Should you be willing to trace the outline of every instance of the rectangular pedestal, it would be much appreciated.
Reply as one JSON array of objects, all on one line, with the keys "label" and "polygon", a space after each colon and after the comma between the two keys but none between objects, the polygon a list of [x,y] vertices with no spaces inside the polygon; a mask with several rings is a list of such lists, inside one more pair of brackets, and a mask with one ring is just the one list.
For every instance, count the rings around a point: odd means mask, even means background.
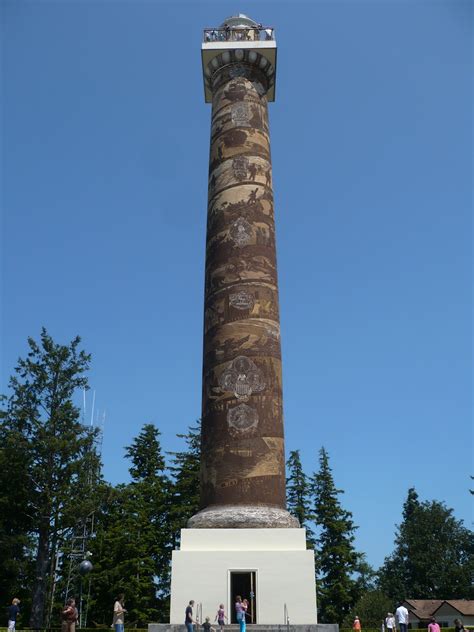
[{"label": "rectangular pedestal", "polygon": [[253,624],[285,624],[285,610],[291,624],[317,624],[315,581],[314,552],[306,549],[305,529],[183,529],[181,533],[181,548],[172,555],[171,607],[170,620],[171,624],[183,624],[185,607],[192,598],[195,602],[194,614],[201,613],[203,620],[208,615],[213,623],[219,604],[223,603],[230,621],[233,611],[237,587],[247,587],[240,590],[242,597],[253,601]]}]

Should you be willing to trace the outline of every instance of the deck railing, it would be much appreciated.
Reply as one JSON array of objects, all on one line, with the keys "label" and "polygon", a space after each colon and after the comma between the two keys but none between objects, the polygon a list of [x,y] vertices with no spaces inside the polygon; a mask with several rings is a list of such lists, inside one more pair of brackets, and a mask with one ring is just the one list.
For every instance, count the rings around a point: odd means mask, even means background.
[{"label": "deck railing", "polygon": [[274,41],[274,28],[258,25],[254,27],[232,27],[204,28],[203,42],[207,43],[214,42],[237,41]]}]

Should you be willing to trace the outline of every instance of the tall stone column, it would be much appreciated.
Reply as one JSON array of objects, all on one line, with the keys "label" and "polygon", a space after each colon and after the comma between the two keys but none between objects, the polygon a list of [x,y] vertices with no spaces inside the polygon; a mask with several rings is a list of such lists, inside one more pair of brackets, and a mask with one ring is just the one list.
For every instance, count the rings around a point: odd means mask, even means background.
[{"label": "tall stone column", "polygon": [[298,522],[286,510],[284,437],[282,403],[282,377],[274,216],[267,97],[272,77],[265,60],[256,52],[237,48],[221,55],[208,81],[212,94],[212,115],[206,256],[202,426],[201,511],[187,523],[190,528],[299,527]]},{"label": "tall stone column", "polygon": [[172,555],[170,623],[181,623],[184,604],[193,597],[202,613],[209,613],[221,602],[230,614],[237,594],[249,599],[249,621],[266,626],[292,623],[307,632],[317,621],[314,552],[306,549],[305,529],[286,511],[284,439],[282,405],[282,377],[274,216],[267,103],[275,98],[276,46],[273,27],[264,27],[243,14],[227,18],[220,27],[205,29],[201,50],[205,99],[212,107],[205,283],[202,434],[201,509],[181,531],[180,546]]}]

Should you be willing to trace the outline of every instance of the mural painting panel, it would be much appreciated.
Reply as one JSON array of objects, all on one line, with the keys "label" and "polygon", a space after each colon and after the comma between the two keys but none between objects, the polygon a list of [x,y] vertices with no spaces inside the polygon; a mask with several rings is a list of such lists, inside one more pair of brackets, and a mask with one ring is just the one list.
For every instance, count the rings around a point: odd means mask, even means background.
[{"label": "mural painting panel", "polygon": [[266,101],[255,87],[259,81],[238,75],[223,82],[214,92],[211,153],[210,160],[205,293],[202,439],[203,443],[203,505],[224,502],[245,503],[249,493],[255,502],[284,506],[285,483],[283,434],[280,336],[270,153]]}]

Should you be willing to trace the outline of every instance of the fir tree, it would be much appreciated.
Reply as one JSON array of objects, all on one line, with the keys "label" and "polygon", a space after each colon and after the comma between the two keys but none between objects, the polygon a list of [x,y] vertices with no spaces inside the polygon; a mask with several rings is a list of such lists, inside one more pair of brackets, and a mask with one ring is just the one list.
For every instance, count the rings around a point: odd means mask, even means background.
[{"label": "fir tree", "polygon": [[199,510],[200,502],[200,476],[201,454],[201,426],[200,421],[194,426],[189,426],[187,434],[177,434],[178,438],[184,439],[187,448],[182,451],[169,453],[172,457],[169,468],[172,478],[169,497],[168,520],[170,551],[178,546],[180,539],[180,529],[185,528],[188,520]]},{"label": "fir tree", "polygon": [[25,622],[31,607],[31,585],[33,580],[34,526],[35,522],[30,499],[33,494],[33,483],[28,474],[27,460],[25,456],[28,450],[28,441],[21,433],[12,431],[6,423],[0,422],[0,492],[0,594],[5,596],[4,602],[17,595],[22,601],[21,615],[22,623]]},{"label": "fir tree", "polygon": [[[84,475],[85,463],[91,459],[98,461],[94,448],[94,433],[79,423],[80,411],[71,401],[76,390],[88,387],[85,373],[89,366],[90,356],[79,350],[80,338],[76,337],[69,345],[56,344],[43,327],[39,344],[33,338],[28,339],[29,351],[27,357],[19,360],[15,372],[9,382],[10,394],[5,400],[6,406],[2,414],[1,436],[3,446],[8,446],[5,462],[4,480],[16,481],[20,475],[23,487],[14,492],[27,501],[25,513],[29,515],[28,532],[20,534],[25,544],[30,535],[34,542],[34,577],[31,588],[32,596],[30,627],[37,629],[43,625],[45,610],[51,588],[51,569],[55,565],[63,536],[75,525],[77,515],[90,502],[92,482]],[[23,463],[18,472],[13,469],[18,465],[17,460]],[[7,458],[13,449],[15,457]]]},{"label": "fir tree", "polygon": [[386,594],[395,599],[406,597],[417,599],[473,599],[471,579],[474,574],[474,534],[464,526],[462,520],[457,520],[453,515],[453,511],[438,501],[430,501],[420,502],[414,488],[410,488],[403,509],[403,520],[397,529],[394,552],[388,556],[379,572],[379,585]]},{"label": "fir tree", "polygon": [[91,620],[96,623],[105,624],[110,619],[113,600],[118,593],[125,592],[128,623],[142,626],[151,620],[158,621],[164,616],[169,561],[166,538],[167,525],[166,506],[166,496],[169,485],[165,470],[165,463],[159,439],[160,432],[153,424],[145,424],[140,433],[126,449],[126,456],[131,461],[130,472],[133,481],[127,485],[120,485],[114,490],[109,490],[107,500],[98,516],[96,539],[92,546],[95,567],[91,576],[94,599],[91,605]]},{"label": "fir tree", "polygon": [[133,462],[129,470],[132,477],[132,496],[138,507],[139,520],[142,524],[142,530],[138,536],[151,559],[150,571],[148,575],[142,570],[142,583],[146,584],[137,601],[137,618],[141,621],[159,620],[163,613],[163,599],[168,593],[169,559],[166,534],[168,519],[167,504],[170,482],[165,470],[165,462],[159,438],[161,433],[153,424],[145,424],[140,434],[126,450],[126,455]]},{"label": "fir tree", "polygon": [[377,581],[378,575],[371,565],[367,562],[365,553],[359,553],[358,551],[354,580],[355,578],[354,593],[354,600],[357,601],[366,593],[375,591],[377,586]]},{"label": "fir tree", "polygon": [[[136,564],[137,554],[146,556],[146,552],[139,547],[135,539],[137,528],[137,520],[136,505],[132,502],[130,485],[119,484],[115,487],[107,486],[103,489],[103,495],[101,504],[96,514],[96,535],[89,545],[92,556],[93,570],[90,576],[92,596],[89,605],[88,619],[90,624],[101,627],[105,625],[110,625],[114,600],[120,592],[124,592],[126,596],[126,608],[129,609],[130,595],[134,595],[137,589],[136,574]],[[126,622],[130,625],[130,616]]]},{"label": "fir tree", "polygon": [[310,485],[301,463],[300,454],[299,450],[291,451],[287,462],[287,468],[288,476],[286,481],[287,497],[287,507],[289,512],[298,519],[301,527],[306,529],[306,534],[307,548],[314,549],[315,545],[314,535],[310,525],[313,518],[310,509]]},{"label": "fir tree", "polygon": [[319,597],[319,615],[322,622],[340,624],[353,605],[356,586],[353,575],[356,570],[359,557],[353,547],[355,527],[352,520],[352,514],[342,508],[338,496],[344,492],[335,486],[327,452],[323,447],[320,451],[319,464],[319,471],[312,477],[312,491],[314,498],[314,511],[316,523],[318,527],[316,560],[317,570],[317,589]]}]

